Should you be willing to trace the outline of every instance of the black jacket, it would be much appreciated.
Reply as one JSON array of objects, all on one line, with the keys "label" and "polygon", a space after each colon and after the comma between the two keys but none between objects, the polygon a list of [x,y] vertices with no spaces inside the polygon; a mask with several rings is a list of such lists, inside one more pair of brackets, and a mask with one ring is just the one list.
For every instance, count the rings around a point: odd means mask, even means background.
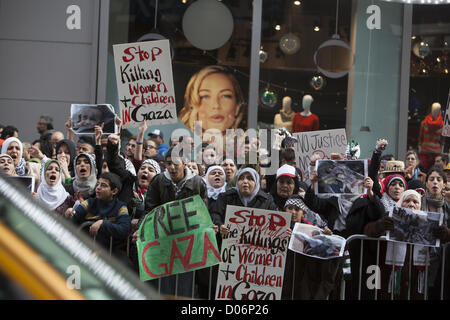
[{"label": "black jacket", "polygon": [[[219,226],[224,224],[227,205],[244,206],[239,197],[238,193],[236,189],[232,188],[223,193],[219,194],[218,199],[212,207],[210,213],[214,224]],[[245,207],[255,208],[278,211],[278,208],[273,199],[271,195],[260,190],[249,204]]]},{"label": "black jacket", "polygon": [[200,176],[194,175],[187,169],[187,175],[185,183],[177,193],[177,191],[172,181],[165,176],[164,171],[153,178],[148,189],[145,204],[145,209],[146,213],[161,205],[172,201],[186,198],[198,194],[204,201],[206,205],[208,204],[206,184]]}]

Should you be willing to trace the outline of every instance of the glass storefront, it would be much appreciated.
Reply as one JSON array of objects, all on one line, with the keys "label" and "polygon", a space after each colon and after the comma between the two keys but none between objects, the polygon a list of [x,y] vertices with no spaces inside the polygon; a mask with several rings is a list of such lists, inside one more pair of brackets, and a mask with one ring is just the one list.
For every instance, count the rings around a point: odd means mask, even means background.
[{"label": "glass storefront", "polygon": [[[178,116],[178,123],[157,127],[164,132],[165,143],[170,144],[170,135],[176,135],[177,129],[192,129],[191,119],[202,120],[203,129],[214,128],[218,129],[255,127],[269,129],[288,125],[295,114],[305,113],[304,96],[311,96],[313,100],[309,111],[319,119],[312,130],[321,130],[345,128],[348,140],[353,139],[363,147],[361,157],[369,157],[378,138],[385,138],[389,140],[388,152],[400,157],[410,148],[417,149],[420,123],[430,111],[432,102],[440,102],[444,116],[449,88],[448,63],[448,45],[450,33],[450,5],[413,5],[412,24],[405,23],[409,10],[401,3],[370,0],[305,0],[301,1],[285,0],[246,1],[226,0],[170,0],[164,1],[110,0],[107,100],[118,109],[118,103],[112,45],[156,39],[161,36],[170,40],[173,52],[173,75]],[[220,99],[231,99],[228,114],[216,115],[214,119],[202,118],[202,113],[192,114],[197,102],[199,110],[208,97],[190,95],[189,81],[194,82],[194,74],[198,78],[210,76],[207,69],[217,66],[213,73],[225,72],[232,86],[231,97],[225,96]],[[193,29],[196,19],[202,19],[202,23],[211,23],[210,35],[197,40]],[[195,41],[209,42],[223,41],[213,49],[204,49],[205,45]],[[410,63],[405,67],[401,65],[406,61],[404,51],[406,47],[411,49]],[[403,141],[399,135],[400,128],[407,128],[407,141]],[[257,74],[258,86],[251,87],[251,78]],[[260,20],[253,21],[255,10],[261,10]],[[405,42],[404,34],[412,34],[411,44]],[[410,87],[405,92],[402,86],[409,77]],[[408,109],[408,119],[402,117],[404,108]],[[221,30],[212,28],[220,21]],[[295,131],[305,124],[299,122],[300,127],[287,129]],[[253,35],[261,35],[256,43]],[[252,69],[252,60],[259,62]],[[230,27],[228,13],[233,17]],[[128,133],[136,134],[133,127]],[[257,95],[257,102],[251,99]]]}]

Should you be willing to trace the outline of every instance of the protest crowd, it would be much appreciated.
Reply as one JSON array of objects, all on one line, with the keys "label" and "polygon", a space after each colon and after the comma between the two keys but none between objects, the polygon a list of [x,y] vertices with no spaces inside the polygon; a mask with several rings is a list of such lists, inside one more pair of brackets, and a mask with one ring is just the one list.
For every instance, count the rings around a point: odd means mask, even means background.
[{"label": "protest crowd", "polygon": [[[364,194],[352,194],[318,195],[314,188],[321,178],[316,169],[317,156],[310,157],[310,170],[301,170],[296,163],[295,137],[288,132],[280,131],[283,138],[278,149],[262,150],[258,140],[245,138],[242,145],[237,145],[233,155],[219,155],[213,144],[203,143],[195,147],[193,136],[165,137],[159,129],[148,130],[145,120],[139,126],[137,135],[130,138],[122,135],[121,120],[116,116],[119,133],[104,135],[102,126],[97,125],[92,135],[78,135],[73,132],[71,120],[67,120],[65,133],[54,130],[51,117],[42,115],[37,124],[38,135],[35,141],[20,141],[20,129],[7,125],[1,126],[1,173],[8,176],[33,176],[35,180],[34,198],[55,214],[70,220],[77,226],[87,225],[86,232],[107,248],[132,272],[139,274],[140,265],[137,248],[138,232],[147,215],[155,214],[161,205],[196,195],[201,197],[209,213],[219,248],[231,230],[225,223],[225,213],[229,205],[288,213],[292,218],[287,232],[290,237],[296,223],[315,226],[326,235],[335,235],[348,239],[355,235],[366,235],[365,240],[348,242],[345,255],[334,259],[322,259],[288,250],[282,283],[281,299],[373,299],[377,295],[377,299],[424,299],[425,291],[428,299],[440,299],[442,282],[444,299],[450,299],[450,252],[445,245],[450,239],[450,163],[447,155],[443,153],[425,167],[420,161],[417,153],[411,150],[404,159],[396,159],[391,155],[383,153],[388,143],[384,138],[374,141],[372,146],[349,143],[346,154],[332,153],[331,160],[357,160],[361,149],[371,150],[367,174],[363,179]],[[412,246],[404,246],[391,242],[369,240],[382,237],[394,229],[394,219],[388,215],[393,206],[444,214],[442,223],[431,230],[433,237],[440,240],[440,247],[429,247],[426,263],[418,263],[421,253]],[[215,266],[162,277],[146,282],[164,294],[214,300],[219,269]],[[372,265],[380,265],[380,282],[377,293],[366,285],[371,274],[365,271]],[[279,152],[279,163],[274,174],[266,174],[270,153]],[[253,151],[257,156],[257,163],[250,163],[249,156]],[[242,164],[237,161],[239,155],[246,160]],[[318,256],[326,253],[315,248]],[[345,296],[341,295],[345,283]],[[397,254],[390,252],[394,246]]]}]

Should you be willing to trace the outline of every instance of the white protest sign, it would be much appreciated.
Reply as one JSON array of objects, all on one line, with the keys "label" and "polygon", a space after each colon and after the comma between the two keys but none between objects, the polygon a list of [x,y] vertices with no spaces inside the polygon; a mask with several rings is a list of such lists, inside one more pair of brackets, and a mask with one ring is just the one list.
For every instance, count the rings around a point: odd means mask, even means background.
[{"label": "white protest sign", "polygon": [[306,172],[308,171],[310,164],[310,159],[314,154],[318,154],[321,160],[324,159],[330,159],[331,153],[343,153],[345,154],[347,146],[347,141],[345,129],[333,129],[331,130],[312,131],[308,132],[294,133],[293,137],[297,139],[297,143],[295,145],[296,163],[299,168]]},{"label": "white protest sign", "polygon": [[444,124],[442,132],[442,136],[450,137],[450,89],[448,95],[446,111],[444,120]]},{"label": "white protest sign", "polygon": [[138,127],[142,121],[147,121],[148,126],[169,124],[177,122],[177,117],[175,99],[175,93],[173,81],[172,64],[169,40],[159,40],[143,42],[113,45],[117,85],[120,109],[120,114],[124,128]]},{"label": "white protest sign", "polygon": [[221,253],[222,261],[219,265],[215,300],[272,300],[281,299],[285,265],[289,238],[286,231],[290,227],[291,214],[284,212],[234,206],[227,205],[225,224],[231,232],[223,239]]}]

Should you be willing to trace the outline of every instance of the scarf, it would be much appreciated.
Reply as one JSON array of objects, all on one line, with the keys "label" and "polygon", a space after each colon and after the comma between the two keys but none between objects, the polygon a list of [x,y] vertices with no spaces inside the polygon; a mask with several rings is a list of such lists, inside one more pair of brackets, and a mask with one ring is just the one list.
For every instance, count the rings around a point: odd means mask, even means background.
[{"label": "scarf", "polygon": [[19,159],[20,159],[17,165],[15,165],[15,170],[17,175],[20,176],[25,176],[26,174],[26,162],[24,158],[22,157],[23,153],[23,146],[20,140],[14,137],[10,137],[3,142],[1,152],[3,154],[7,154],[8,147],[11,142],[15,142],[18,143],[20,150]]},{"label": "scarf", "polygon": [[186,167],[184,173],[184,178],[180,181],[177,183],[174,182],[170,176],[170,175],[167,169],[163,173],[166,178],[171,182],[175,189],[175,198],[177,198],[179,194],[182,190],[187,181],[195,176],[191,170]]},{"label": "scarf", "polygon": [[75,171],[75,178],[73,181],[74,192],[79,192],[83,194],[83,198],[88,198],[92,193],[93,195],[97,181],[97,171],[95,161],[93,157],[89,154],[85,153],[82,153],[75,157],[74,162],[74,169],[76,166],[76,162],[79,157],[82,156],[86,157],[90,163],[90,176],[86,179],[82,179],[78,177],[76,170]]},{"label": "scarf", "polygon": [[[38,188],[37,192],[39,200],[47,206],[50,210],[54,210],[64,203],[67,198],[69,194],[65,189],[62,183],[61,168],[57,160],[48,160],[41,171],[41,182]],[[45,178],[45,173],[51,163],[57,163],[60,171],[60,181],[54,186],[49,186]]]},{"label": "scarf", "polygon": [[209,175],[213,170],[220,169],[223,173],[224,177],[225,176],[225,172],[223,168],[221,166],[215,165],[209,167],[206,173],[206,184],[207,188],[208,198],[213,198],[211,199],[217,200],[218,197],[220,193],[222,193],[226,191],[226,182],[221,186],[223,187],[215,188],[209,183],[209,178],[208,180]]},{"label": "scarf", "polygon": [[240,199],[244,206],[247,206],[256,196],[260,189],[260,179],[258,173],[253,168],[247,167],[245,168],[240,170],[236,175],[237,176],[236,180],[236,184],[238,184],[239,179],[241,175],[247,172],[252,176],[254,181],[255,181],[255,186],[250,195],[246,196],[241,194],[241,193],[237,185],[234,188],[237,192]]}]

